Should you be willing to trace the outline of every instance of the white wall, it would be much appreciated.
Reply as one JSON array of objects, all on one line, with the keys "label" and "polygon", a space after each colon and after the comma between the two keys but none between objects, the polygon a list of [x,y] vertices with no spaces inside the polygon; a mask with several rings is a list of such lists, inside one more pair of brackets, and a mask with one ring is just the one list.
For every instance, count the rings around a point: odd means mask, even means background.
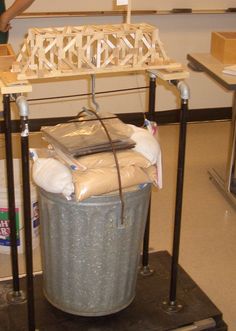
[{"label": "white wall", "polygon": [[[208,1],[204,0],[146,0],[148,1],[140,0],[129,0],[132,6],[132,9],[140,9],[161,10],[165,9],[169,10],[173,8],[181,8],[204,9],[219,9],[231,7],[235,7],[235,0],[212,0]],[[32,6],[26,11],[31,12],[35,12],[42,11],[40,12],[59,11],[66,11],[99,10],[109,10],[121,8],[116,6],[117,0],[101,0],[97,1],[95,0],[81,1],[69,0],[65,1],[51,0],[36,0]],[[6,4],[9,5],[14,1],[12,0],[6,0]]]},{"label": "white wall", "polygon": [[[168,55],[176,61],[187,65],[186,54],[196,52],[209,52],[210,48],[211,31],[236,31],[236,14],[226,14],[193,14],[132,16],[131,23],[144,22],[155,25],[159,28],[161,39]],[[231,106],[233,93],[227,91],[203,73],[197,73],[190,71],[190,77],[187,81],[191,92],[190,109],[225,107]],[[9,41],[17,54],[28,29],[33,26],[39,27],[73,25],[115,23],[121,23],[123,19],[121,16],[100,17],[47,18],[17,18],[12,21],[12,28]],[[88,78],[82,77],[78,79],[38,83],[33,83],[33,91],[28,97],[33,98],[76,94],[90,92],[90,83]],[[116,113],[125,112],[147,111],[147,96],[145,91],[99,96],[97,100],[102,108]],[[49,117],[74,115],[84,106],[88,105],[90,100],[86,97],[64,102],[38,102],[31,106],[31,117]],[[126,75],[104,76],[96,78],[96,90],[99,91],[142,86],[149,83],[147,74],[130,74]],[[169,84],[160,82],[157,88],[156,110],[161,111],[178,108],[178,99],[173,89]],[[145,2],[132,0],[133,9],[170,9],[174,7],[190,7],[191,1],[157,1],[149,0]],[[54,11],[65,10],[60,1],[37,0],[29,11]],[[214,1],[214,6],[212,5],[213,1],[194,1],[190,8],[219,8],[236,7],[236,1]],[[99,2],[93,1],[81,2],[78,7],[77,1],[73,0],[68,11],[77,10],[96,10],[95,5]],[[112,8],[111,1],[101,0],[99,10],[108,10]]]}]

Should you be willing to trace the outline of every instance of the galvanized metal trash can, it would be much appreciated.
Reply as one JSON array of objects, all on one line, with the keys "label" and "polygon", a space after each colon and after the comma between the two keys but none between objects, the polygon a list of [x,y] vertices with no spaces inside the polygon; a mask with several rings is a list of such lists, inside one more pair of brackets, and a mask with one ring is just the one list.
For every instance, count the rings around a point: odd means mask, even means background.
[{"label": "galvanized metal trash can", "polygon": [[124,193],[124,222],[121,224],[121,207],[119,195],[106,195],[90,198],[82,202],[68,201],[60,195],[49,193],[39,188],[40,215],[41,221],[41,237],[44,293],[50,303],[63,311],[77,315],[86,316],[102,316],[117,312],[128,306],[134,300],[140,253],[149,204],[151,185],[147,184],[141,189]]}]

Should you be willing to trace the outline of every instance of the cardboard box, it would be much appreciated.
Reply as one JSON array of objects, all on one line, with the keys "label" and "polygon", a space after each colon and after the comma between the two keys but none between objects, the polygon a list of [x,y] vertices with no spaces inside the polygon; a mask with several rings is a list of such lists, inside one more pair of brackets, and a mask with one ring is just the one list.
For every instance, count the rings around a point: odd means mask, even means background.
[{"label": "cardboard box", "polygon": [[15,61],[16,57],[14,52],[10,44],[0,44],[0,71],[9,71],[11,67],[13,62]]},{"label": "cardboard box", "polygon": [[220,61],[225,64],[236,64],[236,32],[212,32],[211,41],[211,54]]}]

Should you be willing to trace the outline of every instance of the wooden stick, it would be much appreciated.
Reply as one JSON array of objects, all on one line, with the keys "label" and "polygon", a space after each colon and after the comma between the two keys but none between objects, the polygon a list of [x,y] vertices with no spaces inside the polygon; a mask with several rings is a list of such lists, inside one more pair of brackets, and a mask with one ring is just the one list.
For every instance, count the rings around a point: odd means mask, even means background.
[{"label": "wooden stick", "polygon": [[[126,15],[126,11],[122,10],[116,10],[108,11],[74,11],[44,12],[40,11],[36,12],[25,12],[18,16],[14,19],[28,19],[44,17],[78,17],[101,16],[117,16]],[[152,9],[150,10],[132,10],[132,15],[178,15],[180,14],[172,11],[174,10],[162,9],[160,10]],[[192,9],[192,13],[187,13],[188,15],[195,14],[220,14],[233,13],[226,8],[220,8],[218,9]]]},{"label": "wooden stick", "polygon": [[127,19],[126,23],[129,24],[131,23],[131,0],[128,0],[127,11]]}]

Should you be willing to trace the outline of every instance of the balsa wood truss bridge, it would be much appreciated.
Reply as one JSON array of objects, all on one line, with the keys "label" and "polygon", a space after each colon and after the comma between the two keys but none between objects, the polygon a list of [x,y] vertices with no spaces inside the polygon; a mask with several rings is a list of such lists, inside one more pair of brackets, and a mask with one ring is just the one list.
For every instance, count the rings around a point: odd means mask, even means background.
[{"label": "balsa wood truss bridge", "polygon": [[138,24],[126,24],[106,25],[73,26],[54,28],[35,28],[29,29],[27,37],[21,50],[15,62],[12,67],[12,72],[17,73],[18,80],[25,79],[32,79],[91,74],[114,72],[135,71],[153,69],[181,70],[181,64],[177,63],[169,59],[165,52],[163,45],[159,37],[159,30],[155,27],[144,23]]}]

